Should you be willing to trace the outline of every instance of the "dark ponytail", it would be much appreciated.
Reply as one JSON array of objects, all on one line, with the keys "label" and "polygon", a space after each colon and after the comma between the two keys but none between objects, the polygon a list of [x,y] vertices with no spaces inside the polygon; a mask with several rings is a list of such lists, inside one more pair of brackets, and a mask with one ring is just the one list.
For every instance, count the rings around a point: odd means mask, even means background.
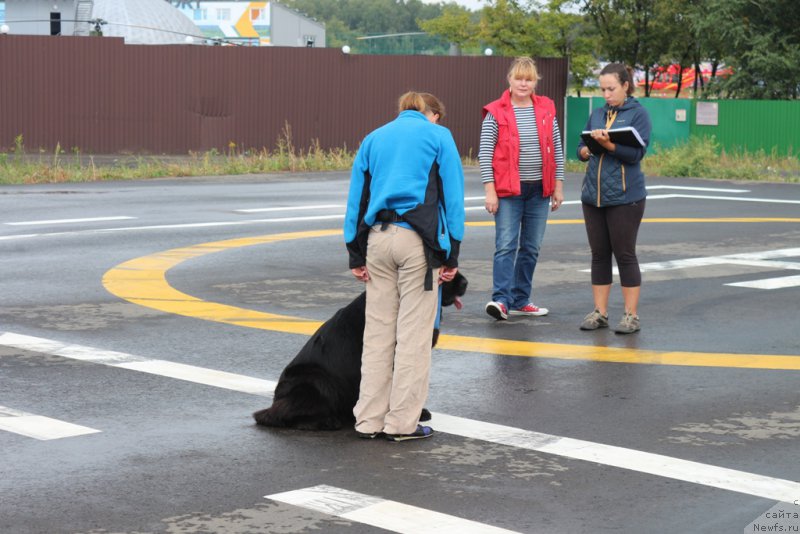
[{"label": "dark ponytail", "polygon": [[627,82],[628,84],[627,95],[631,97],[635,89],[633,69],[621,63],[609,63],[601,70],[600,75],[612,74],[616,75],[621,85]]}]

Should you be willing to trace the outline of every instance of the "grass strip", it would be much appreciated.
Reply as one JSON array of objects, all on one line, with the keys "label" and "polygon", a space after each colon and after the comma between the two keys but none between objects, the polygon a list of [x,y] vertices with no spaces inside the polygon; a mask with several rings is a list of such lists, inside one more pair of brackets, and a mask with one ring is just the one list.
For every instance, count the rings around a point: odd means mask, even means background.
[{"label": "grass strip", "polygon": [[[40,151],[37,156],[26,154],[22,136],[16,137],[15,146],[9,153],[0,153],[0,185],[135,180],[165,177],[182,177],[349,170],[356,154],[346,148],[322,149],[317,141],[306,149],[299,149],[293,145],[290,131],[287,127],[274,149],[244,149],[231,142],[226,151],[191,152],[186,156],[120,156],[110,164],[103,158],[84,155],[76,148],[68,154],[58,145],[51,156]],[[686,177],[728,180],[800,183],[800,158],[791,154],[786,156],[760,151],[755,153],[728,151],[723,150],[713,137],[694,138],[665,150],[655,145],[643,161],[643,170],[650,176]],[[585,163],[567,159],[566,171],[580,173],[585,172]],[[470,154],[462,159],[465,166],[476,166],[478,161]]]}]

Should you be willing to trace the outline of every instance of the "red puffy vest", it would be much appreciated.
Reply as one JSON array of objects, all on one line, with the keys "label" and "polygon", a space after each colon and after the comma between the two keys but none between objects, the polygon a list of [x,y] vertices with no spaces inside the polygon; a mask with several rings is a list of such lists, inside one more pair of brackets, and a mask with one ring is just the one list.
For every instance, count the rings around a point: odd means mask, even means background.
[{"label": "red puffy vest", "polygon": [[[516,196],[521,193],[519,170],[520,141],[514,112],[509,91],[504,91],[503,96],[483,107],[483,117],[489,111],[498,123],[498,137],[494,152],[492,164],[495,186],[498,197]],[[543,197],[550,197],[555,189],[555,161],[553,135],[553,123],[556,112],[554,101],[546,97],[531,95],[536,121],[542,159],[542,175]]]}]

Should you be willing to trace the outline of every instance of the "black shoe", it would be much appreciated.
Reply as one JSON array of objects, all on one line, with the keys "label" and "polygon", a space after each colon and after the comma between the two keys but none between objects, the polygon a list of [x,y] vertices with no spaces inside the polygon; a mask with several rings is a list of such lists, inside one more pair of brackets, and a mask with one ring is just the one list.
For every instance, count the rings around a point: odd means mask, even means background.
[{"label": "black shoe", "polygon": [[378,437],[384,433],[382,432],[368,432],[370,433],[356,431],[356,434],[359,438],[364,439],[374,439]]},{"label": "black shoe", "polygon": [[414,433],[408,434],[387,434],[386,437],[389,441],[399,442],[409,440],[422,439],[432,437],[434,432],[432,428],[427,426],[418,425]]}]

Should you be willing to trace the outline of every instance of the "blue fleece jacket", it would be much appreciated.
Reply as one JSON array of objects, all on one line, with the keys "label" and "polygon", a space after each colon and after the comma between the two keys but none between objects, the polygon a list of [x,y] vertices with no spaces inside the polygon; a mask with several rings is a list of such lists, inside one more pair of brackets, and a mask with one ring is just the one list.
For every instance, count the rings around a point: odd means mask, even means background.
[{"label": "blue fleece jacket", "polygon": [[[360,229],[374,225],[379,210],[393,210],[399,215],[418,210],[427,202],[436,202],[431,211],[438,214],[438,221],[432,221],[437,235],[426,236],[439,244],[440,249],[446,253],[447,265],[456,266],[459,243],[463,240],[465,216],[464,205],[464,177],[459,154],[451,133],[447,128],[431,123],[422,112],[407,110],[400,113],[396,119],[373,131],[363,140],[353,164],[344,229],[344,237],[350,251],[350,267],[354,268],[365,264],[366,251],[357,252],[356,242]],[[435,185],[431,183],[434,178],[441,181],[441,192],[436,194]],[[399,222],[395,224],[411,227],[406,223]]]}]

